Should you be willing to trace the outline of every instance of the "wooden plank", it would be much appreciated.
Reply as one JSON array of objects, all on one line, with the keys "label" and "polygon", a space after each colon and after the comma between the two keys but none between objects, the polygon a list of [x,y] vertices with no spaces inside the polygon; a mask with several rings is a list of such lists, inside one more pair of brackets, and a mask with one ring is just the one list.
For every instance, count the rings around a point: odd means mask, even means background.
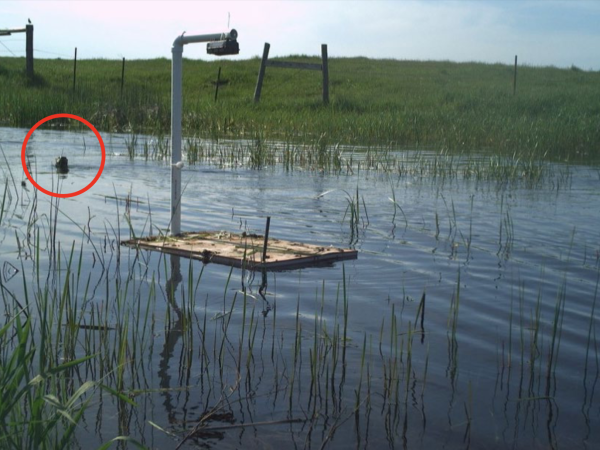
[{"label": "wooden plank", "polygon": [[284,68],[301,69],[318,70],[322,70],[322,64],[306,63],[292,62],[280,61],[268,60],[266,63],[267,66],[279,67]]},{"label": "wooden plank", "polygon": [[271,238],[268,242],[267,252],[263,262],[264,236],[256,234],[219,232],[207,231],[203,232],[188,232],[176,237],[166,236],[159,236],[123,241],[121,245],[137,248],[160,251],[166,253],[213,263],[237,267],[244,267],[252,269],[279,270],[306,267],[331,263],[338,261],[357,258],[357,250],[314,245]]}]

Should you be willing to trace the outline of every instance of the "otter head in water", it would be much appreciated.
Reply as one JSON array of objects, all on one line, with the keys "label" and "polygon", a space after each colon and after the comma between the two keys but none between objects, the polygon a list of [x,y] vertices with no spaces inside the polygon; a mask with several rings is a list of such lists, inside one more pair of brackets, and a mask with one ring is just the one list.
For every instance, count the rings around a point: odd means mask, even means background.
[{"label": "otter head in water", "polygon": [[59,157],[57,157],[55,161],[55,166],[57,170],[58,173],[60,173],[64,174],[69,172],[68,161],[67,157],[63,156]]}]

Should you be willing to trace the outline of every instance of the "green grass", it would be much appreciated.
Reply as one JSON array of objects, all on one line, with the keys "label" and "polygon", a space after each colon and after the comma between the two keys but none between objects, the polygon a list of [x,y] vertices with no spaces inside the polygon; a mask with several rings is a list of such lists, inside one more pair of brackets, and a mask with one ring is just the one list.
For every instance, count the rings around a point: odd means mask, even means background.
[{"label": "green grass", "polygon": [[[241,61],[222,60],[213,62],[184,60],[184,103],[183,126],[185,135],[214,138],[235,137],[318,144],[324,148],[338,143],[354,145],[389,145],[394,147],[445,150],[462,152],[481,151],[569,161],[596,161],[600,147],[600,73],[549,67],[519,67],[517,93],[513,95],[513,65],[416,61],[372,60],[365,58],[330,58],[330,105],[321,104],[321,72],[267,68],[261,102],[253,103],[253,94],[260,60],[256,58]],[[77,82],[73,90],[73,62],[68,60],[35,60],[36,79],[30,82],[25,79],[23,58],[0,58],[0,125],[29,128],[42,118],[55,113],[72,113],[84,117],[101,130],[165,135],[170,131],[170,61],[166,59],[126,61],[124,90],[121,96],[121,60],[80,60],[77,64]],[[220,88],[218,102],[214,101],[214,83],[219,66],[223,68],[220,78],[228,82]],[[291,56],[285,60],[318,62],[318,58]]]}]

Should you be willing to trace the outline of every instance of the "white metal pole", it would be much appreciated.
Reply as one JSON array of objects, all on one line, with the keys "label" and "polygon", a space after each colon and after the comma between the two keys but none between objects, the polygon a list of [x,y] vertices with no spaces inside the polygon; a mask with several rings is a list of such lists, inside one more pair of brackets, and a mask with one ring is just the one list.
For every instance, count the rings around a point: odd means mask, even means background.
[{"label": "white metal pole", "polygon": [[171,119],[171,209],[170,235],[178,235],[181,233],[181,183],[182,153],[181,151],[182,141],[182,61],[183,45],[190,43],[209,42],[237,38],[237,31],[233,29],[229,32],[212,34],[187,36],[183,35],[177,37],[173,43],[172,52]]},{"label": "white metal pole", "polygon": [[171,95],[172,99],[171,110],[171,218],[170,229],[172,235],[177,235],[181,233],[181,171],[176,165],[181,159],[181,130],[182,126],[181,122],[182,110],[182,61],[183,45],[176,40],[173,45],[172,50],[172,90]]}]

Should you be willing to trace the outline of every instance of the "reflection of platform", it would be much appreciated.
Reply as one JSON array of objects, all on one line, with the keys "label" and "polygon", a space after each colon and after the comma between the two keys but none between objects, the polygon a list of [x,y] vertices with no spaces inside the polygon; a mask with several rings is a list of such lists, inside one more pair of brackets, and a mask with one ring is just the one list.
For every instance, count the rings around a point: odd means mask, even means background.
[{"label": "reflection of platform", "polygon": [[256,234],[219,232],[187,232],[177,236],[159,236],[128,240],[120,243],[125,246],[150,250],[156,250],[166,253],[194,259],[237,267],[246,267],[254,269],[281,270],[319,265],[332,262],[358,258],[356,250],[313,245],[270,238],[268,241],[265,262],[262,262],[264,237]]}]

